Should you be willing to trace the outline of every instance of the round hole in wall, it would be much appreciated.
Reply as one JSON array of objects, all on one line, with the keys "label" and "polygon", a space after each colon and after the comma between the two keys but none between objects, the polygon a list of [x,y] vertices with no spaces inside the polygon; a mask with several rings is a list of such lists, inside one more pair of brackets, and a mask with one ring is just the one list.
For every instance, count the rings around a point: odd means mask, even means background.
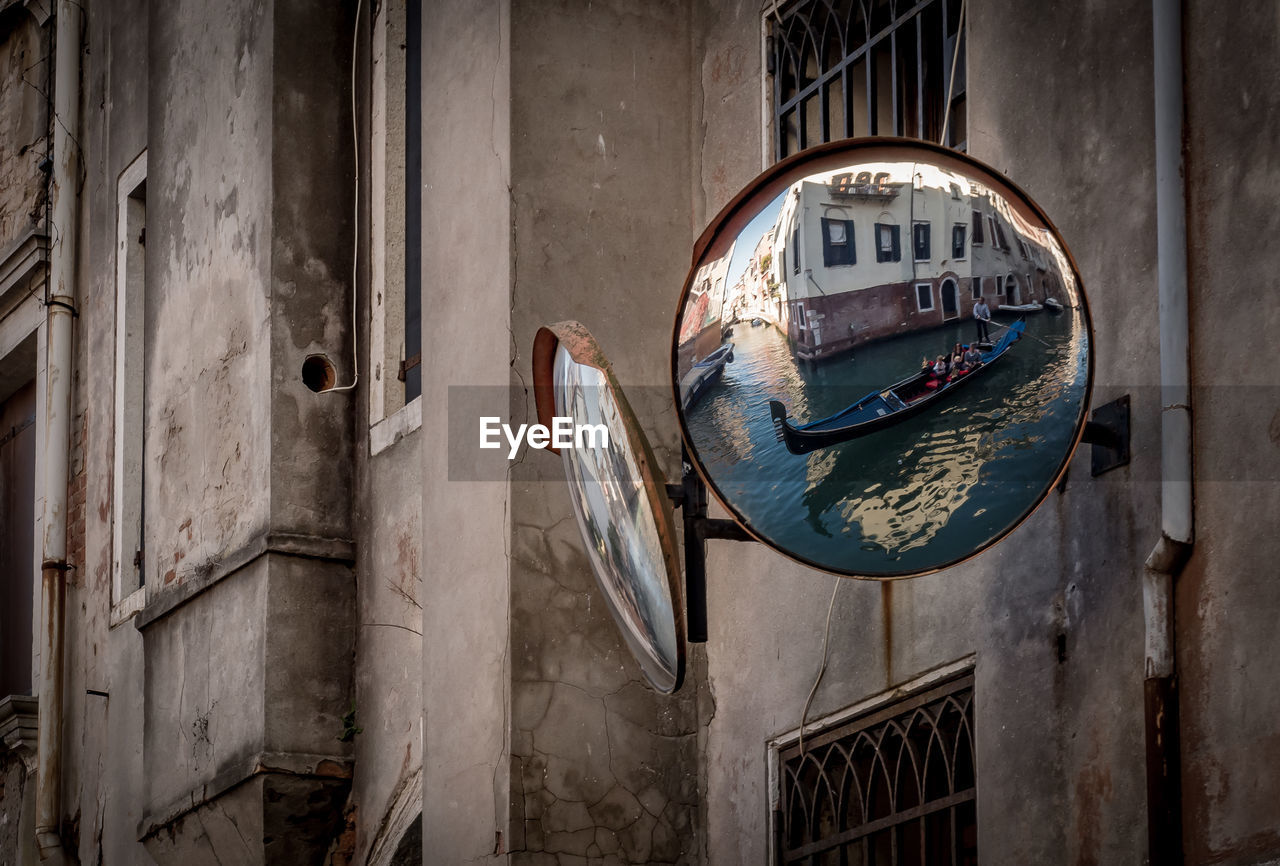
[{"label": "round hole in wall", "polygon": [[302,366],[301,374],[304,385],[314,392],[322,392],[332,389],[336,382],[336,372],[332,362],[323,354],[314,354],[307,357]]}]

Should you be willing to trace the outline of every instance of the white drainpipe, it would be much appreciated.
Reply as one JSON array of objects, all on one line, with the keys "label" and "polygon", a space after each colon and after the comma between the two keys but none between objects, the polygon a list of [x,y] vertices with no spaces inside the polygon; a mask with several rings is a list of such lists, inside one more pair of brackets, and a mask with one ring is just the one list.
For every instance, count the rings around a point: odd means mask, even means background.
[{"label": "white drainpipe", "polygon": [[1145,563],[1143,595],[1146,638],[1145,687],[1150,864],[1182,863],[1178,705],[1175,664],[1173,582],[1189,557],[1194,539],[1190,389],[1189,314],[1187,266],[1186,200],[1182,147],[1184,97],[1182,43],[1182,10],[1180,0],[1153,0],[1154,74],[1157,234],[1161,394],[1161,535]]},{"label": "white drainpipe", "polygon": [[77,265],[79,156],[81,11],[87,0],[59,0],[55,20],[55,55],[52,200],[50,295],[47,311],[46,406],[44,456],[45,509],[43,518],[41,652],[38,723],[38,762],[36,778],[36,838],[41,860],[59,864],[68,861],[60,838],[62,762],[61,734],[63,713],[63,627],[65,600],[72,362],[72,337]]}]

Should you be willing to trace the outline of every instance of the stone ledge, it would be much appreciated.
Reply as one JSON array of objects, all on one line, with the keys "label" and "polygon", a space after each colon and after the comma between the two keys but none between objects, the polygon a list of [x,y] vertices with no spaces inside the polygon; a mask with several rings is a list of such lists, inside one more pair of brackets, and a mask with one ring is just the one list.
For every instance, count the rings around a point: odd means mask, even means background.
[{"label": "stone ledge", "polygon": [[284,532],[272,532],[258,535],[241,548],[217,560],[207,571],[187,577],[176,587],[162,591],[148,601],[135,619],[135,627],[141,631],[193,599],[221,581],[243,570],[265,556],[271,554],[333,562],[355,566],[355,544],[350,540]]},{"label": "stone ledge", "polygon": [[275,774],[320,779],[351,780],[354,763],[353,759],[339,756],[280,752],[260,752],[234,762],[220,772],[210,781],[154,812],[144,813],[138,825],[138,837],[140,841],[154,835],[190,813],[258,776]]},{"label": "stone ledge", "polygon": [[34,769],[33,765],[37,751],[38,709],[38,698],[29,696],[11,695],[0,699],[0,749],[11,751],[18,755],[28,766],[29,771]]}]

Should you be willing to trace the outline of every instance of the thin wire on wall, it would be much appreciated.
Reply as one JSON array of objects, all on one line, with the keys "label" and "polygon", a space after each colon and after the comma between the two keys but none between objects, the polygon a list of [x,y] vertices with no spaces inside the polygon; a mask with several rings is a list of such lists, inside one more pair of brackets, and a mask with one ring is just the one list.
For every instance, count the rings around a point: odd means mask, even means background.
[{"label": "thin wire on wall", "polygon": [[362,0],[357,0],[353,30],[351,62],[351,116],[353,139],[354,186],[352,244],[353,248],[351,291],[352,345],[353,376],[349,385],[333,387],[322,393],[329,393],[353,390],[359,381],[358,315],[358,279],[360,211],[360,166],[359,133],[356,92],[358,49]]}]

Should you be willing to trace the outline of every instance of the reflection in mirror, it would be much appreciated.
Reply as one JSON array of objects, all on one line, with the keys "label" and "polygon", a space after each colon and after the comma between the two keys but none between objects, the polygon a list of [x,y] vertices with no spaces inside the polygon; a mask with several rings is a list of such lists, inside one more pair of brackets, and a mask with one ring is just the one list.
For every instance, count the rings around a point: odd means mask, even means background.
[{"label": "reflection in mirror", "polygon": [[671,572],[674,556],[665,549],[652,497],[646,485],[647,461],[639,460],[645,446],[634,438],[639,429],[628,423],[629,409],[620,403],[604,370],[575,361],[563,342],[555,350],[552,378],[556,416],[573,418],[574,425],[605,425],[609,433],[607,446],[560,448],[573,505],[591,563],[608,606],[649,683],[666,694],[677,690],[683,674],[683,635],[673,590],[676,585]]},{"label": "reflection in mirror", "polygon": [[866,578],[924,574],[960,561],[1004,536],[1033,510],[1060,476],[1078,440],[1088,400],[1091,367],[1088,313],[1073,263],[1053,227],[1026,196],[969,157],[927,145],[882,139],[847,143],[775,166],[712,223],[686,285],[675,332],[673,368],[686,444],[714,491],[757,536],[797,559],[824,569]]}]

